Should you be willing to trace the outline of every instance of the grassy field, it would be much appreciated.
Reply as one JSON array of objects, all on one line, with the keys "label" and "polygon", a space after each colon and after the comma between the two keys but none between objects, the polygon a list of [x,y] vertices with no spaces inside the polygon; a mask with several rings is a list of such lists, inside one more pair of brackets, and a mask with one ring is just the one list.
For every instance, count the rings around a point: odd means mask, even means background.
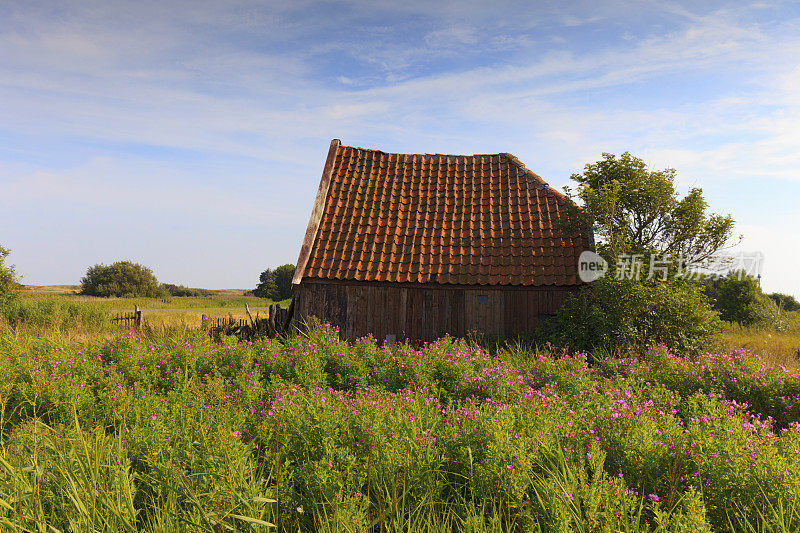
[{"label": "grassy field", "polygon": [[766,328],[751,328],[743,327],[733,324],[725,327],[715,347],[718,351],[730,351],[738,349],[746,349],[758,354],[766,360],[774,364],[782,365],[790,369],[800,369],[800,328],[787,331],[778,331]]},{"label": "grassy field", "polygon": [[244,289],[234,289],[212,290],[213,295],[206,297],[188,297],[184,296],[163,298],[128,298],[83,296],[79,294],[80,286],[74,285],[53,285],[49,286],[25,286],[19,293],[22,298],[32,300],[57,298],[72,302],[91,303],[104,309],[113,310],[131,310],[135,304],[146,310],[167,309],[232,308],[244,308],[245,303],[252,307],[264,307],[273,302],[269,300],[246,295],[248,291]]},{"label": "grassy field", "polygon": [[0,488],[0,524],[34,530],[46,523],[63,530],[299,530],[558,531],[696,531],[759,530],[768,523],[793,531],[800,527],[800,386],[797,373],[768,364],[747,351],[705,356],[692,362],[655,348],[645,359],[609,359],[590,369],[582,355],[557,359],[540,352],[511,348],[492,356],[477,347],[445,338],[418,351],[408,347],[380,348],[369,337],[351,346],[336,339],[335,333],[321,328],[309,335],[255,343],[214,345],[201,331],[160,329],[139,334],[120,332],[110,339],[79,338],[44,330],[6,328],[0,333],[2,469]]},{"label": "grassy field", "polygon": [[590,367],[584,353],[562,358],[531,347],[510,345],[494,353],[449,337],[415,350],[408,346],[380,347],[369,336],[354,344],[340,342],[336,331],[322,327],[279,339],[241,343],[230,336],[217,345],[199,328],[159,326],[136,332],[120,330],[107,322],[108,309],[91,301],[35,296],[23,305],[53,305],[54,318],[0,325],[0,526],[13,531],[610,531],[800,531],[800,375],[794,353],[800,334],[728,327],[719,342],[721,351],[690,360],[656,347],[643,358],[608,358]]},{"label": "grassy field", "polygon": [[[143,310],[145,323],[155,328],[172,327],[199,327],[202,316],[246,318],[245,305],[249,307],[253,315],[263,315],[270,304],[277,303],[270,300],[246,295],[247,291],[243,289],[214,290],[212,296],[204,297],[172,297],[160,299],[152,298],[108,298],[79,295],[79,285],[51,285],[47,286],[25,286],[19,293],[19,315],[23,320],[38,325],[44,324],[49,318],[61,325],[63,316],[71,317],[83,315],[92,315],[91,324],[97,324],[119,312],[132,311],[136,305]],[[285,307],[289,305],[289,300],[278,303]]]}]

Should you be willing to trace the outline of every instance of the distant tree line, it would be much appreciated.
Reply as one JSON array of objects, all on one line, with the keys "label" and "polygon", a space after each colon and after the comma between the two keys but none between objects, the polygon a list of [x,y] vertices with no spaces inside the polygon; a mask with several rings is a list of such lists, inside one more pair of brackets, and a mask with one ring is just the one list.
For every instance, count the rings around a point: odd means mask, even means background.
[{"label": "distant tree line", "polygon": [[[180,285],[159,282],[149,267],[130,261],[119,261],[109,265],[97,264],[88,268],[86,274],[81,280],[81,294],[104,297],[140,297],[159,298],[188,296],[199,297],[207,297],[213,295],[213,291],[207,289],[193,288]],[[258,286],[250,293],[258,297],[279,301],[291,298],[292,292],[291,282],[294,275],[295,265],[287,264],[273,269],[267,269],[260,274]],[[0,266],[5,255],[0,254]]]},{"label": "distant tree line", "polygon": [[164,298],[178,296],[209,297],[213,295],[213,291],[207,289],[193,288],[167,283],[159,283],[151,269],[143,265],[129,261],[118,261],[109,265],[97,264],[88,268],[86,274],[81,280],[81,294],[102,297],[135,297]]},{"label": "distant tree line", "polygon": [[772,293],[767,295],[776,305],[783,309],[787,311],[796,311],[800,310],[800,304],[795,297],[786,294],[780,293]]},{"label": "distant tree line", "polygon": [[172,296],[177,297],[211,297],[214,293],[212,290],[200,288],[192,288],[182,285],[178,285],[166,283],[162,283],[162,287]]}]

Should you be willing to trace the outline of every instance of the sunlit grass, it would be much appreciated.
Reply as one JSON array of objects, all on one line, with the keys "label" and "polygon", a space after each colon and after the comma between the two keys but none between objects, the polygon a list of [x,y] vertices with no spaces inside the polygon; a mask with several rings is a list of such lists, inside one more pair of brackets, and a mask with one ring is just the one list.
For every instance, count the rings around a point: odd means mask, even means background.
[{"label": "sunlit grass", "polygon": [[725,327],[715,348],[720,351],[728,351],[741,348],[747,349],[757,353],[762,357],[776,364],[780,364],[788,368],[800,369],[800,326],[793,327],[784,331],[777,331],[772,328],[744,327],[734,324],[730,324]]},{"label": "sunlit grass", "polygon": [[[44,292],[17,293],[16,298],[0,302],[0,328],[11,328],[47,336],[55,335],[69,339],[88,339],[94,336],[108,337],[124,329],[111,320],[117,313],[132,312],[137,305],[143,312],[144,323],[147,327],[159,329],[167,328],[196,329],[201,326],[203,315],[215,318],[248,318],[244,305],[249,308],[253,317],[263,318],[267,313],[268,306],[276,303],[270,300],[246,296],[233,297],[226,295],[207,298],[189,297],[175,297],[165,300],[138,298],[105,298]],[[290,301],[277,302],[284,307],[288,307]]]},{"label": "sunlit grass", "polygon": [[152,298],[130,297],[132,298],[86,296],[78,294],[79,286],[46,286],[42,288],[35,287],[18,291],[18,295],[21,299],[29,301],[48,300],[54,300],[93,305],[106,310],[129,310],[138,305],[141,309],[154,310],[159,309],[243,308],[247,304],[251,307],[266,307],[274,302],[270,300],[245,295],[246,290],[225,290],[213,291],[214,295],[206,297],[186,296],[172,296],[165,298]]},{"label": "sunlit grass", "polygon": [[403,344],[389,350],[367,337],[354,344],[342,343],[331,329],[253,343],[239,343],[231,336],[214,345],[204,332],[190,327],[146,327],[141,332],[57,333],[27,328],[4,329],[0,336],[0,468],[0,523],[12,530],[39,530],[46,524],[60,530],[233,531],[714,531],[800,528],[800,387],[797,374],[744,351],[706,355],[691,361],[655,347],[644,359],[608,357],[589,367],[585,355],[560,356],[519,346],[491,354],[472,344],[446,338],[416,350]]}]

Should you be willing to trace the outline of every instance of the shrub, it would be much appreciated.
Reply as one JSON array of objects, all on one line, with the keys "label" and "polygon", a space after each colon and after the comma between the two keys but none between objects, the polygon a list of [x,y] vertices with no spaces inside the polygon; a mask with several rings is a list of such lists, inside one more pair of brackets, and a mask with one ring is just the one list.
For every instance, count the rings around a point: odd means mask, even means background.
[{"label": "shrub", "polygon": [[160,285],[150,269],[142,265],[128,261],[119,261],[110,265],[96,264],[88,269],[85,277],[81,279],[81,293],[87,295],[109,297],[113,296],[122,297],[163,297],[167,295],[166,290]]},{"label": "shrub", "polygon": [[724,277],[706,281],[705,290],[710,299],[712,305],[720,314],[720,318],[726,321],[747,325],[754,324],[765,311],[764,309],[770,301],[763,295],[756,279],[742,271],[731,271]]},{"label": "shrub", "polygon": [[15,271],[13,265],[6,265],[5,262],[6,257],[10,254],[10,250],[0,246],[0,300],[10,294],[13,289],[17,286]]},{"label": "shrub", "polygon": [[784,310],[789,312],[794,311],[800,310],[800,302],[798,302],[794,296],[786,294],[780,293],[772,293],[767,295],[775,304]]},{"label": "shrub", "polygon": [[576,295],[569,299],[549,327],[547,337],[574,350],[609,351],[615,353],[630,350],[641,353],[654,344],[663,344],[682,354],[695,354],[706,348],[720,330],[721,326],[717,313],[711,309],[701,287],[687,281],[675,280],[646,284],[631,280],[618,280],[607,277],[596,281]]}]

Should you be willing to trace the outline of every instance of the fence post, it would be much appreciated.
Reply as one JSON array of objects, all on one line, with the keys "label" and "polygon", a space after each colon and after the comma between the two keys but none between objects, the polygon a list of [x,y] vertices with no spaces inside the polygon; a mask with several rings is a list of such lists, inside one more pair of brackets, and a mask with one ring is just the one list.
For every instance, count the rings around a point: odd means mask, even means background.
[{"label": "fence post", "polygon": [[286,328],[287,316],[287,310],[281,307],[278,308],[280,318],[279,325],[280,333],[284,332]]},{"label": "fence post", "polygon": [[134,323],[135,327],[140,328],[141,328],[142,324],[142,312],[139,308],[138,305],[135,305],[134,316]]},{"label": "fence post", "polygon": [[269,306],[268,311],[268,327],[269,335],[272,336],[275,330],[275,313],[274,304]]}]

